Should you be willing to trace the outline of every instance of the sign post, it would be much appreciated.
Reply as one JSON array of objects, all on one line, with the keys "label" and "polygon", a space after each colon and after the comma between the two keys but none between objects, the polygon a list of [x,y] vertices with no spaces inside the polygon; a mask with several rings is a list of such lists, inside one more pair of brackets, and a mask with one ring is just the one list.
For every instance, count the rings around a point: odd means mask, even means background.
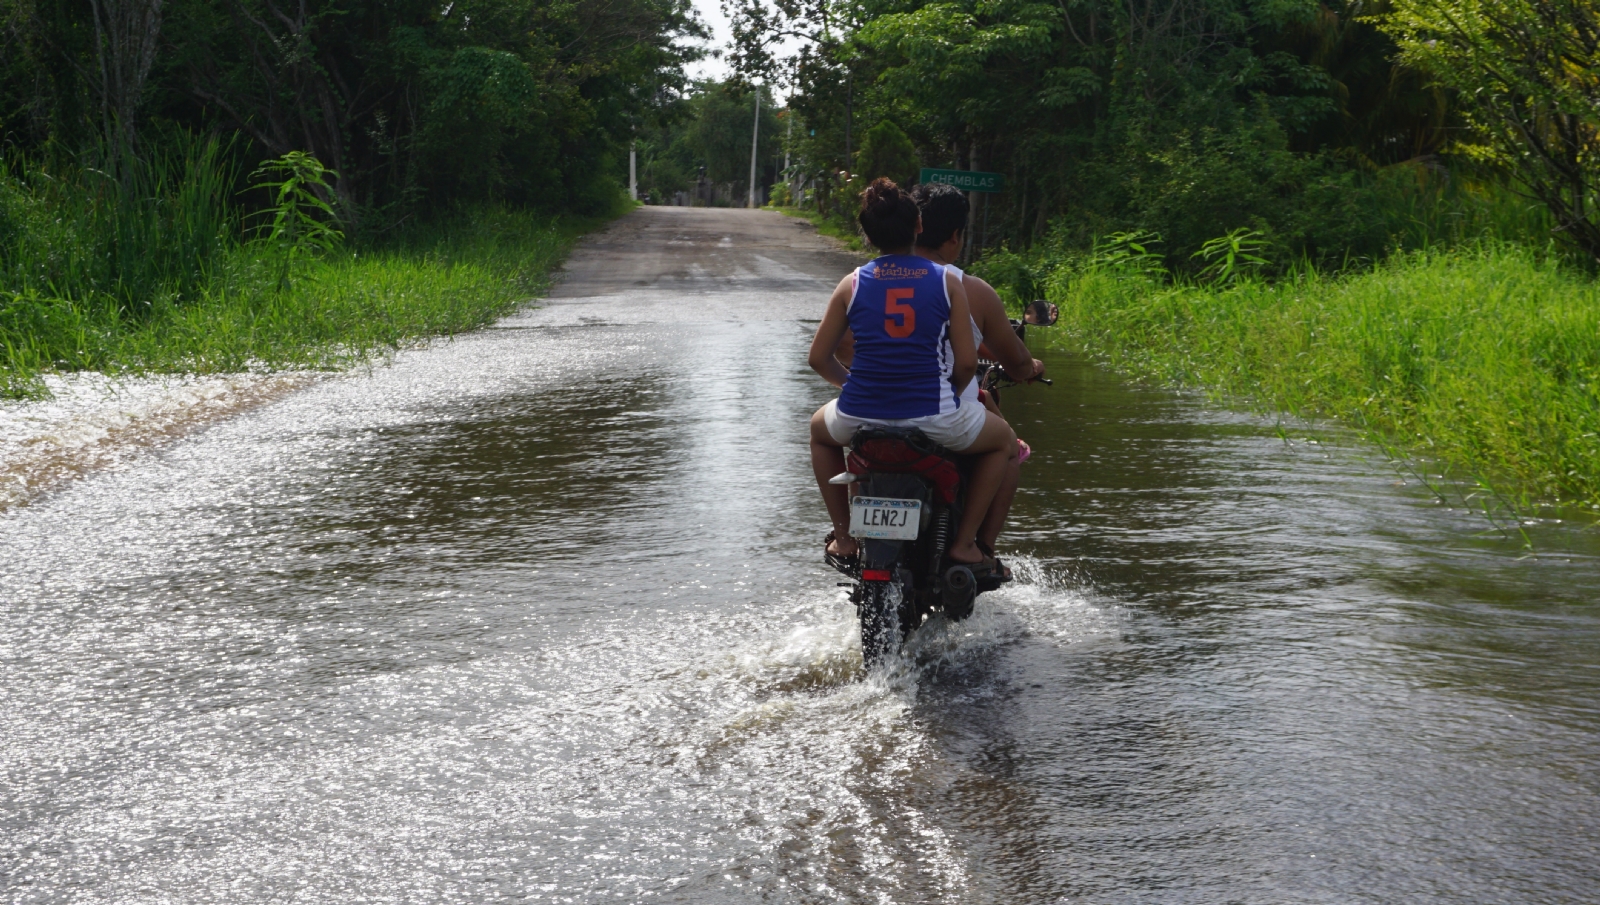
[{"label": "sign post", "polygon": [[939,183],[952,185],[959,190],[968,192],[999,193],[1004,190],[1004,177],[997,173],[929,168],[921,168],[919,181],[923,183]]}]

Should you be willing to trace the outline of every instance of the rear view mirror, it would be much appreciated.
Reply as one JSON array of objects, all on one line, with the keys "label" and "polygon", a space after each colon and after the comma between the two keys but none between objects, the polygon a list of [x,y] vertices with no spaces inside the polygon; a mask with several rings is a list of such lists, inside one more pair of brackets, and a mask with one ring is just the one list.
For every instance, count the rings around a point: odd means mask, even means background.
[{"label": "rear view mirror", "polygon": [[1059,311],[1056,305],[1041,299],[1029,303],[1023,311],[1023,323],[1033,326],[1050,326],[1058,321]]}]

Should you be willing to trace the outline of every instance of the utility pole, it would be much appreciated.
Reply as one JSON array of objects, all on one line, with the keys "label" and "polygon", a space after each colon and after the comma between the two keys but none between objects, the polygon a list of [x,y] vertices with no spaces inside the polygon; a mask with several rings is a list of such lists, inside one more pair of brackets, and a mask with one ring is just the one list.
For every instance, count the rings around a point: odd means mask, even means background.
[{"label": "utility pole", "polygon": [[853,101],[853,73],[847,72],[847,115],[845,127],[845,170],[847,174],[853,174],[852,143]]},{"label": "utility pole", "polygon": [[636,140],[630,143],[629,167],[630,177],[629,186],[630,196],[634,201],[638,201],[636,157]]},{"label": "utility pole", "polygon": [[784,178],[789,184],[790,205],[800,207],[795,176],[791,170],[791,153],[793,128],[795,113],[792,105],[793,93],[786,105],[787,132],[785,142],[783,161],[783,172]]},{"label": "utility pole", "polygon": [[748,208],[753,209],[757,207],[757,190],[756,185],[757,163],[757,154],[759,138],[760,86],[755,86],[755,116],[753,128],[749,185]]}]

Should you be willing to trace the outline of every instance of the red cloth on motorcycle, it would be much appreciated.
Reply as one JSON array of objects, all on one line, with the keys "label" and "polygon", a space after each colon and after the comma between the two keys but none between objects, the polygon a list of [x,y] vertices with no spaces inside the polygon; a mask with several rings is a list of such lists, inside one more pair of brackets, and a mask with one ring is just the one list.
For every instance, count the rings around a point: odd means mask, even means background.
[{"label": "red cloth on motorcycle", "polygon": [[847,469],[854,474],[863,474],[869,471],[916,474],[933,484],[938,502],[948,504],[955,503],[960,483],[960,473],[954,460],[939,447],[930,441],[925,441],[927,446],[921,449],[904,438],[880,435],[864,427],[852,441],[852,448],[847,461]]}]

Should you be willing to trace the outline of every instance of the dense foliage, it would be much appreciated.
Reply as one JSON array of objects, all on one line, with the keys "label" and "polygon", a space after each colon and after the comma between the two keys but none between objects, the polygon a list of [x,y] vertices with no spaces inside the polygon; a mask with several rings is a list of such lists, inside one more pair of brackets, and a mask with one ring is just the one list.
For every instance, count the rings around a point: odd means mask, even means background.
[{"label": "dense foliage", "polygon": [[245,140],[231,144],[246,172],[260,161],[300,150],[332,170],[333,200],[343,221],[369,231],[387,228],[413,214],[465,201],[503,201],[559,210],[600,210],[613,200],[632,131],[671,113],[683,84],[682,64],[695,54],[680,39],[701,33],[686,0],[445,0],[0,0],[0,131],[10,156],[65,157],[95,164],[158,153],[179,132],[240,132]]},{"label": "dense foliage", "polygon": [[683,41],[703,34],[686,0],[292,0],[0,0],[0,396],[41,392],[41,373],[80,368],[203,371],[257,364],[325,364],[422,335],[480,324],[533,291],[590,215],[614,214],[624,200],[625,153],[636,132],[682,115],[685,62],[699,54]]},{"label": "dense foliage", "polygon": [[1403,60],[1433,74],[1457,91],[1469,120],[1487,141],[1478,153],[1515,174],[1519,182],[1553,212],[1557,231],[1593,258],[1600,259],[1600,9],[1590,0],[1396,0],[1393,11],[1379,20],[1399,41]]},{"label": "dense foliage", "polygon": [[[685,98],[682,119],[662,121],[639,132],[639,197],[655,203],[671,203],[680,192],[698,203],[743,205],[748,197],[752,137],[757,138],[757,191],[778,180],[783,123],[770,90],[735,81],[720,83],[707,81],[692,85]],[[759,135],[753,130],[756,112],[755,90],[761,90]]]},{"label": "dense foliage", "polygon": [[381,249],[296,261],[297,280],[283,281],[280,262],[252,247],[227,249],[210,260],[205,280],[178,304],[169,293],[132,315],[111,297],[97,294],[72,298],[36,289],[0,293],[0,398],[46,394],[45,373],[75,370],[120,371],[232,372],[262,368],[337,368],[428,336],[470,330],[495,320],[542,290],[573,240],[596,221],[481,205],[468,212],[401,227]]},{"label": "dense foliage", "polygon": [[[978,247],[1029,246],[1045,238],[1084,250],[1107,233],[1141,230],[1160,236],[1167,266],[1183,271],[1206,242],[1237,228],[1253,230],[1265,240],[1264,256],[1279,271],[1306,259],[1334,265],[1383,255],[1410,227],[1410,215],[1444,195],[1485,194],[1500,177],[1491,160],[1459,153],[1471,138],[1458,107],[1459,87],[1397,61],[1400,47],[1369,18],[1389,11],[1389,1],[1331,0],[1150,0],[1146,2],[1003,0],[729,0],[741,46],[733,61],[749,75],[792,80],[800,125],[794,147],[824,204],[838,188],[829,177],[845,166],[865,179],[879,174],[871,140],[887,122],[910,137],[921,165],[1003,172],[1008,180],[1004,194],[977,198],[974,223]],[[774,50],[785,39],[801,49],[791,65],[779,61]]]}]

